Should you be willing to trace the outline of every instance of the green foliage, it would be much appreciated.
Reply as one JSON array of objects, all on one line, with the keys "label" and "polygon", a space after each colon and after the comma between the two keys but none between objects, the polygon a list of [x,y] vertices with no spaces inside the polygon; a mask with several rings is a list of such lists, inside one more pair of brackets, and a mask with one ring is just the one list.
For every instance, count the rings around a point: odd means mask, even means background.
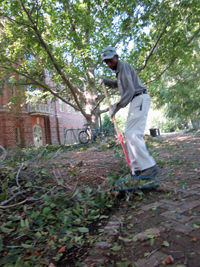
[{"label": "green foliage", "polygon": [[193,119],[199,116],[200,105],[199,86],[199,70],[200,66],[199,63],[200,59],[198,51],[199,49],[199,41],[193,41],[189,48],[190,52],[188,51],[191,57],[187,57],[187,54],[183,54],[182,58],[178,61],[174,63],[172,68],[168,69],[164,75],[156,82],[150,85],[150,90],[153,97],[153,101],[157,108],[164,107],[165,112],[165,116],[170,119],[178,120],[182,120],[182,122],[187,124],[188,118]]},{"label": "green foliage", "polygon": [[[88,187],[77,187],[74,183],[74,176],[77,175],[75,168],[68,170],[69,177],[65,180],[59,176],[59,168],[64,166],[54,161],[58,153],[60,147],[45,146],[47,147],[38,149],[32,148],[8,152],[8,156],[1,163],[4,167],[1,171],[0,210],[1,222],[0,248],[1,254],[0,265],[5,267],[10,266],[37,266],[45,266],[50,264],[53,260],[58,262],[62,259],[63,253],[58,251],[63,247],[69,250],[77,247],[84,247],[87,242],[92,244],[97,236],[90,235],[90,225],[98,219],[102,220],[108,217],[102,212],[114,204],[116,199],[103,189],[96,192],[92,189]],[[87,239],[84,235],[88,235]]]},{"label": "green foliage", "polygon": [[[158,110],[157,109],[153,110],[152,109],[150,110],[147,123],[150,129],[151,128],[156,128],[161,130],[161,133],[164,133],[178,131],[187,129],[189,127],[188,124],[188,118],[185,116],[180,116],[176,114],[175,114],[171,117],[169,116],[168,111],[168,106],[164,106],[166,107],[163,107]],[[194,121],[193,125],[196,125]],[[148,135],[149,133],[149,129],[148,130]]]},{"label": "green foliage", "polygon": [[111,133],[110,132],[112,133],[114,130],[114,125],[111,119],[107,113],[105,113],[103,117],[102,124],[102,128],[103,132],[107,133]]}]

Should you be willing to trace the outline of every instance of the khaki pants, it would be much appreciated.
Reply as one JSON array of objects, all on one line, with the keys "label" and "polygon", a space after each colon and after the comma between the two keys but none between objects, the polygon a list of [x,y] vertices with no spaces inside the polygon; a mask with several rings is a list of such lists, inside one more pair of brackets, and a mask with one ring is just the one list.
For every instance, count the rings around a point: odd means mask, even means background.
[{"label": "khaki pants", "polygon": [[[151,167],[155,165],[156,163],[152,156],[151,157],[145,145],[144,134],[148,113],[150,107],[151,101],[149,94],[143,94],[134,98],[130,104],[130,106],[124,133],[126,137],[128,151],[133,175],[135,170],[143,170]],[[141,107],[142,104],[142,109]]]}]

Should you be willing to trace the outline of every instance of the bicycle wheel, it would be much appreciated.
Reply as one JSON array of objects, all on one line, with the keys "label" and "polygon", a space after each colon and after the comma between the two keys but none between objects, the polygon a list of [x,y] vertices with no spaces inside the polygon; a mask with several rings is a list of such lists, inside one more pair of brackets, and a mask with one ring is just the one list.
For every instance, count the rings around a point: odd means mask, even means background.
[{"label": "bicycle wheel", "polygon": [[85,131],[84,130],[80,132],[78,136],[79,140],[82,144],[84,144],[88,143],[89,139],[89,135],[85,132],[87,131]]}]

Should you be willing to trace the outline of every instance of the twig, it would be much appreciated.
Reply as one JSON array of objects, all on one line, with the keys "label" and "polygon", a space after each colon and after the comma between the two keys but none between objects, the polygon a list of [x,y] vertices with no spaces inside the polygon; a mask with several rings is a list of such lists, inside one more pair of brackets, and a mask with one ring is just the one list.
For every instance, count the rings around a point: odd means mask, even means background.
[{"label": "twig", "polygon": [[6,248],[13,249],[18,248],[22,248],[22,246],[6,246]]},{"label": "twig", "polygon": [[53,157],[53,158],[57,156],[58,152],[61,150],[61,146],[56,152],[54,156]]},{"label": "twig", "polygon": [[23,162],[18,170],[16,177],[16,183],[19,188],[21,187],[18,181],[19,174],[24,164],[24,162]]},{"label": "twig", "polygon": [[32,197],[27,198],[24,200],[15,204],[7,206],[0,206],[0,209],[5,209],[17,206],[18,205],[22,204],[29,201],[38,201],[44,198],[48,193],[49,192],[50,192],[56,187],[54,186],[53,188],[46,193],[41,197],[37,199],[36,199]]},{"label": "twig", "polygon": [[169,172],[174,170],[174,168],[167,170],[161,174],[164,175],[165,173],[169,173]]},{"label": "twig", "polygon": [[23,192],[19,192],[14,195],[8,199],[4,201],[1,203],[0,204],[1,205],[3,206],[12,200],[17,196],[21,194],[26,193],[26,191],[21,191]]},{"label": "twig", "polygon": [[28,234],[24,234],[20,236],[19,236],[13,239],[15,240],[20,239],[22,237],[27,235]]},{"label": "twig", "polygon": [[26,199],[18,203],[12,205],[6,206],[0,206],[0,209],[5,209],[13,207],[24,203],[28,200]]},{"label": "twig", "polygon": [[[71,189],[67,186],[60,184],[59,184],[59,180],[58,180],[54,169],[53,171],[54,175],[56,180],[59,186],[60,185],[61,186],[66,189],[70,190]],[[59,173],[58,174],[59,176]]]},{"label": "twig", "polygon": [[[147,258],[148,258],[162,247],[160,245],[160,247],[150,253]],[[155,265],[154,264],[154,266],[155,266]]]},{"label": "twig", "polygon": [[77,187],[78,181],[78,180],[78,178],[75,186],[73,191],[74,193]]},{"label": "twig", "polygon": [[156,260],[156,261],[152,267],[154,267],[158,266],[157,263],[158,265],[158,260]]}]

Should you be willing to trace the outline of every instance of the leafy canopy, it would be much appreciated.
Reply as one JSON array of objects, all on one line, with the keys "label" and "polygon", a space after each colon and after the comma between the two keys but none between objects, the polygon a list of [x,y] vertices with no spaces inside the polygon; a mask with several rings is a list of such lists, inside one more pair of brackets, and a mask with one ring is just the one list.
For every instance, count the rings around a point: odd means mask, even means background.
[{"label": "leafy canopy", "polygon": [[129,62],[140,72],[140,76],[145,85],[155,81],[169,69],[173,72],[172,66],[176,62],[181,62],[182,65],[187,66],[187,59],[193,57],[194,46],[199,35],[198,0],[186,1],[159,0],[127,1],[122,0],[114,1],[95,1],[89,0],[77,1],[63,0],[59,1],[49,0],[40,1],[26,0],[3,0],[0,10],[0,17],[1,21],[0,28],[1,39],[0,54],[0,73],[3,85],[9,75],[13,77],[13,84],[21,88],[30,85],[38,87],[53,94],[83,113],[87,120],[92,120],[106,110],[100,110],[99,105],[103,99],[102,89],[97,82],[97,78],[100,72],[111,78],[111,73],[101,61],[100,54],[103,48],[109,45],[115,46],[118,50],[121,59]]}]

